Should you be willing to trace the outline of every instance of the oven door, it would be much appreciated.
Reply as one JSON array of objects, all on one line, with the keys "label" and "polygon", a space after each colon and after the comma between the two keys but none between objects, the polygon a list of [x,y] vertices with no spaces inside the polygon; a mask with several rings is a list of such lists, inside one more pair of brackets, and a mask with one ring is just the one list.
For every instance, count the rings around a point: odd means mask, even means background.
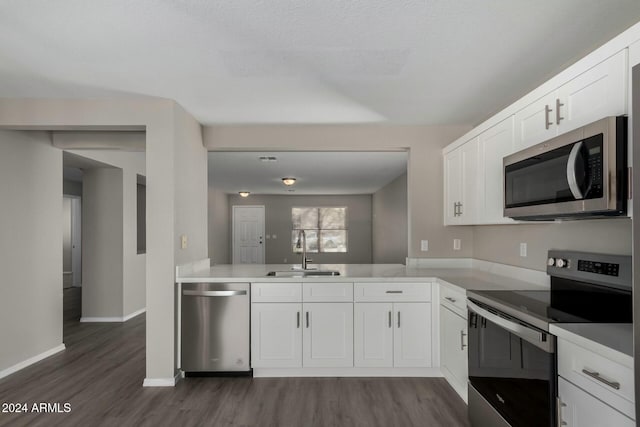
[{"label": "oven door", "polygon": [[[555,425],[556,370],[555,353],[555,337],[545,332],[502,313],[498,314],[491,308],[472,299],[468,299],[468,347],[470,392],[469,397],[469,416],[472,426],[477,427],[492,425],[526,426],[537,427]],[[505,423],[497,423],[498,418]]]}]

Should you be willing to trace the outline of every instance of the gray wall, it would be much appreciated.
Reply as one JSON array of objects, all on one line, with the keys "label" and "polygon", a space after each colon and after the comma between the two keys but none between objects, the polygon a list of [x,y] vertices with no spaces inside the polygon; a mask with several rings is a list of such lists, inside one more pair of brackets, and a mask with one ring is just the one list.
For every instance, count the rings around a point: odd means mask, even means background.
[{"label": "gray wall", "polygon": [[[546,267],[547,251],[551,249],[568,249],[591,252],[599,252],[630,255],[632,242],[631,219],[626,218],[606,219],[571,221],[553,223],[482,226],[474,226],[473,253],[474,258],[544,271]],[[528,252],[527,257],[519,257],[519,246],[521,242],[527,243]]]},{"label": "gray wall", "polygon": [[[443,171],[442,148],[469,130],[467,126],[401,126],[370,124],[346,125],[266,125],[244,126],[208,126],[203,129],[204,146],[213,151],[254,150],[340,151],[409,150],[409,158],[407,171],[408,189],[408,253],[410,257],[472,257],[473,227],[443,227]],[[453,251],[453,241],[456,237],[462,240],[462,251]],[[429,252],[420,251],[421,239],[429,239]]]},{"label": "gray wall", "polygon": [[373,247],[372,252],[373,263],[405,263],[408,246],[407,174],[406,172],[373,194],[372,201],[372,215],[373,219],[372,236]]},{"label": "gray wall", "polygon": [[230,248],[230,226],[231,220],[229,202],[229,198],[227,194],[220,190],[215,189],[210,182],[208,192],[209,252],[209,256],[212,264],[227,264],[231,263]]},{"label": "gray wall", "polygon": [[364,263],[369,264],[372,260],[372,214],[371,195],[325,196],[259,195],[252,195],[246,199],[236,195],[229,195],[230,210],[235,205],[265,205],[265,233],[271,235],[276,234],[277,239],[265,239],[265,262],[269,264],[294,263],[300,263],[300,254],[293,254],[291,239],[292,226],[291,215],[291,207],[298,207],[347,206],[348,234],[348,253],[315,253],[308,255],[316,263],[348,263],[353,264]]},{"label": "gray wall", "polygon": [[0,324],[0,371],[61,345],[62,341],[62,227],[62,152],[52,147],[49,135],[43,132],[26,132],[0,131],[0,199],[2,203],[0,210],[0,265],[2,269],[2,278],[0,288],[0,311],[3,320]]},{"label": "gray wall", "polygon": [[83,185],[83,209],[82,213],[83,231],[82,257],[83,261],[82,317],[123,317],[123,170],[116,168],[95,168],[85,170]]}]

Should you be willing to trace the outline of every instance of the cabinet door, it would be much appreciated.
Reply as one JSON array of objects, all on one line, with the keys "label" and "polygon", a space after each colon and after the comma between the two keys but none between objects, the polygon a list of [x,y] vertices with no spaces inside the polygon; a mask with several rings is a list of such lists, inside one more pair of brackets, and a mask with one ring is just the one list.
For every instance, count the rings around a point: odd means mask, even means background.
[{"label": "cabinet door", "polygon": [[626,114],[627,110],[627,84],[628,80],[627,55],[627,50],[625,49],[573,79],[559,88],[557,99],[564,105],[559,108],[560,121],[554,110],[553,118],[558,127],[558,133],[561,134],[605,117]]},{"label": "cabinet door", "polygon": [[430,367],[432,363],[431,305],[430,303],[394,303],[394,367]]},{"label": "cabinet door", "polygon": [[444,162],[445,174],[445,225],[460,225],[473,224],[478,185],[477,181],[478,161],[478,139],[474,138],[445,156]]},{"label": "cabinet door", "polygon": [[393,367],[393,307],[391,303],[356,303],[354,306],[354,363],[356,367]]},{"label": "cabinet door", "polygon": [[253,368],[290,367],[302,367],[302,305],[293,303],[253,303],[251,310],[251,355]]},{"label": "cabinet door", "polygon": [[304,319],[303,350],[303,367],[353,367],[353,303],[303,303]]},{"label": "cabinet door", "polygon": [[476,223],[484,224],[513,223],[514,221],[503,216],[504,194],[504,179],[503,158],[514,152],[514,117],[512,116],[484,132],[479,137],[479,159],[478,163],[480,180],[479,181],[480,187],[478,191],[478,203],[476,211]]},{"label": "cabinet door", "polygon": [[[555,115],[555,104],[557,97],[556,91],[553,92],[534,102],[515,114],[515,144],[514,151],[518,151],[549,139],[557,135],[558,128],[554,121]],[[548,107],[551,111],[546,115],[544,107]],[[549,123],[548,128],[545,123]]]},{"label": "cabinet door", "polygon": [[441,320],[441,363],[443,371],[448,380],[455,382],[458,388],[466,390],[468,377],[467,344],[467,321],[447,308],[441,306],[440,314]]},{"label": "cabinet door", "polygon": [[457,224],[461,221],[457,214],[457,205],[462,199],[462,146],[446,154],[444,158],[444,170],[445,196],[444,219],[445,225],[452,225]]},{"label": "cabinet door", "polygon": [[605,426],[628,427],[635,426],[635,422],[613,408],[607,405],[561,377],[558,377],[558,391],[560,408],[558,412],[561,418],[558,422],[558,425],[565,425],[568,427],[598,427]]}]

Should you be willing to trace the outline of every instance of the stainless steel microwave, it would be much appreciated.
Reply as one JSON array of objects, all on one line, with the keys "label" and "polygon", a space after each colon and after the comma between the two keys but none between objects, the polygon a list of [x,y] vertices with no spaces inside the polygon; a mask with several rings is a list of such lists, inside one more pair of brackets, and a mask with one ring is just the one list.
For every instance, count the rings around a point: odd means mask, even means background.
[{"label": "stainless steel microwave", "polygon": [[626,214],[627,194],[627,118],[623,116],[605,118],[503,158],[504,174],[504,216],[522,220],[545,220],[567,218],[600,217],[622,215]]}]

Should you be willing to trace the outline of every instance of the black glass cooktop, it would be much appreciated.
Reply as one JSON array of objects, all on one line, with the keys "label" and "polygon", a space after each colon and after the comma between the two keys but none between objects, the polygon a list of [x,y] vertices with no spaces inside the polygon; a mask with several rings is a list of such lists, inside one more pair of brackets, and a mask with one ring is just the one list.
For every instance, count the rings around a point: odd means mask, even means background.
[{"label": "black glass cooktop", "polygon": [[551,290],[531,291],[474,291],[469,293],[469,298],[473,300],[475,293],[477,301],[542,329],[548,330],[548,323],[580,323],[587,322],[610,323],[632,323],[632,299],[630,291],[617,289],[561,278],[553,277],[551,283]]}]

